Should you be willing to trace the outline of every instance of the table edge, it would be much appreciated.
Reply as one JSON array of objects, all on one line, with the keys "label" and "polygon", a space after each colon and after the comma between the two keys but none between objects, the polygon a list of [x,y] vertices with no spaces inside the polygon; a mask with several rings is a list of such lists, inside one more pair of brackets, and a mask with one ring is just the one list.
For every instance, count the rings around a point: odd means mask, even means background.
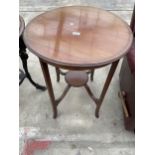
[{"label": "table edge", "polygon": [[[63,68],[68,69],[75,69],[79,70],[84,69],[88,69],[99,68],[105,66],[114,62],[118,60],[127,54],[131,47],[133,40],[133,34],[131,30],[129,24],[128,26],[127,22],[122,19],[122,18],[115,14],[109,11],[107,12],[115,16],[120,20],[126,25],[128,30],[130,33],[130,38],[129,42],[123,51],[126,51],[124,52],[120,52],[120,55],[119,55],[112,59],[107,60],[107,61],[97,63],[77,64],[64,62],[53,60],[55,59],[48,59],[48,58],[43,56],[36,52],[28,45],[24,36],[25,36],[23,32],[23,39],[26,46],[30,51],[31,52],[34,54],[40,59],[46,63],[50,64],[54,66]],[[43,14],[47,13],[48,12],[55,11],[53,10],[69,7],[88,7],[98,9],[105,11],[107,11],[101,8],[90,6],[84,6],[76,5],[78,6],[74,5],[76,6],[65,6],[56,8],[52,10],[49,10],[45,12],[40,14],[40,15],[38,15],[31,20],[26,26],[27,27],[33,20],[34,19]],[[24,31],[25,33],[25,30]]]}]

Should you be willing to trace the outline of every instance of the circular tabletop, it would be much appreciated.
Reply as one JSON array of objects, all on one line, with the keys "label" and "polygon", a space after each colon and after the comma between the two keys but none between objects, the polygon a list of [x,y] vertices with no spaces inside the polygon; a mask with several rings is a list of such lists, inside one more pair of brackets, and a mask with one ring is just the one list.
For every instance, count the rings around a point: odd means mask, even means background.
[{"label": "circular tabletop", "polygon": [[23,32],[25,27],[25,23],[23,18],[20,16],[19,17],[19,38],[21,36]]},{"label": "circular tabletop", "polygon": [[93,7],[77,6],[69,6],[55,9],[44,13],[34,18],[26,27],[24,33],[24,41],[29,50],[35,54],[40,58],[45,61],[51,64],[66,68],[72,68],[76,69],[91,68],[100,67],[113,62],[119,59],[127,53],[132,43],[133,36],[129,26],[125,22],[115,15],[105,10]]}]

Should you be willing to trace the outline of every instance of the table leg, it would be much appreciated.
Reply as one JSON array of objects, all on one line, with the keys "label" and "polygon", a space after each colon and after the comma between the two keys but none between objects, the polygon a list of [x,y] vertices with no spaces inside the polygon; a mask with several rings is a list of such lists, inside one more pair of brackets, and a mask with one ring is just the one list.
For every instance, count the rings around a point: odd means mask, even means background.
[{"label": "table leg", "polygon": [[55,67],[57,79],[57,82],[61,81],[60,80],[60,69],[57,67]]},{"label": "table leg", "polygon": [[39,58],[41,66],[44,77],[48,91],[52,105],[53,111],[53,118],[56,118],[57,116],[57,104],[55,98],[52,84],[52,80],[51,80],[49,72],[48,65],[40,59]]},{"label": "table leg", "polygon": [[25,73],[26,76],[33,86],[34,85],[37,89],[46,90],[46,87],[42,86],[37,83],[33,81],[29,73],[27,65],[28,54],[26,52],[26,47],[23,41],[22,36],[19,40],[19,42],[20,50],[19,48],[20,57],[22,61],[23,66]]},{"label": "table leg", "polygon": [[102,91],[98,102],[96,108],[95,113],[95,115],[98,119],[99,115],[99,112],[101,105],[103,101],[108,88],[114,74],[119,61],[120,60],[113,62],[109,72],[104,86]]},{"label": "table leg", "polygon": [[95,69],[92,69],[91,71],[90,78],[91,76],[91,81],[95,80],[94,79],[94,75]]}]

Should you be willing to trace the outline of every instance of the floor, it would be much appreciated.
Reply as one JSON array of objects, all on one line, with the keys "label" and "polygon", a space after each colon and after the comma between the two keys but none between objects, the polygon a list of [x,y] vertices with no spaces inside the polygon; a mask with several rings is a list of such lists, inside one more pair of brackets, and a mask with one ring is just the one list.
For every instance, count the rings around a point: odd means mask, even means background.
[{"label": "floor", "polygon": [[[106,95],[105,99],[100,111],[100,119],[95,119],[94,112],[95,105],[83,88],[72,88],[58,107],[58,118],[54,120],[52,117],[52,109],[47,91],[43,92],[35,89],[29,82],[26,78],[19,88],[19,92],[20,98],[19,97],[20,121],[19,135],[20,145],[20,155],[134,155],[134,150],[135,138],[134,133],[126,131],[123,124],[123,112],[118,95],[119,89],[119,72],[121,60]],[[26,23],[37,15],[47,10],[66,5],[88,5],[100,7],[110,11],[118,15],[129,23],[131,17],[134,0],[111,0],[110,2],[107,0],[62,0],[64,1],[56,0],[20,0],[20,15],[22,15]],[[29,70],[33,79],[40,84],[45,85],[38,58],[28,51],[29,56],[28,63]],[[110,66],[95,70],[94,82],[89,81],[89,84],[97,96],[100,93]],[[56,96],[60,95],[65,86],[64,78],[62,76],[60,83],[56,83],[55,69],[50,65],[50,71],[55,91]],[[21,69],[22,67],[21,62],[19,62]]]}]

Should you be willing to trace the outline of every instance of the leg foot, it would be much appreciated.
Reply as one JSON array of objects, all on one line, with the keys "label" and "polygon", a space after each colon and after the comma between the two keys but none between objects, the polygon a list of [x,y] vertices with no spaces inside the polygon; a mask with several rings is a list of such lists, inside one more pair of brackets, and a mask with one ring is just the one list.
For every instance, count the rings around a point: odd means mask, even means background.
[{"label": "leg foot", "polygon": [[56,111],[53,115],[53,119],[56,119],[57,117],[57,113]]},{"label": "leg foot", "polygon": [[40,84],[35,83],[36,90],[37,89],[41,89],[39,90],[45,91],[46,89],[46,87],[44,86],[38,85]]},{"label": "leg foot", "polygon": [[99,111],[95,111],[95,114],[96,118],[99,118]]}]

